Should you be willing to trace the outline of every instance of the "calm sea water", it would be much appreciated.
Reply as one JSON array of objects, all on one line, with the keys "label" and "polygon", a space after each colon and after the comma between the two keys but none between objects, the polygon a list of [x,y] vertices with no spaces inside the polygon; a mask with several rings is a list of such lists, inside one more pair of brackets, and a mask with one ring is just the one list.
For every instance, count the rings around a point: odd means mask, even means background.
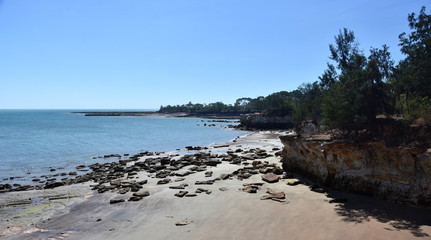
[{"label": "calm sea water", "polygon": [[192,118],[135,117],[87,117],[81,114],[73,114],[71,110],[0,110],[0,181],[5,182],[5,178],[19,176],[14,181],[29,182],[33,176],[38,176],[49,173],[49,168],[65,168],[56,172],[66,172],[74,169],[76,165],[107,161],[102,159],[92,159],[93,156],[117,153],[122,154],[126,153],[133,154],[146,150],[151,151],[170,151],[190,145],[197,146],[203,146],[231,140],[246,133],[222,127],[226,123],[216,123],[218,127],[211,127],[203,126],[205,120]]}]

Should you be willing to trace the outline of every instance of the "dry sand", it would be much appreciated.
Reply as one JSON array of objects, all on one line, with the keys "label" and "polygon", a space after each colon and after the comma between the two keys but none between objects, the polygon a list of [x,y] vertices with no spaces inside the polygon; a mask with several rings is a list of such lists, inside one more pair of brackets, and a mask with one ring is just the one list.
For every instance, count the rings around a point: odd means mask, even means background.
[{"label": "dry sand", "polygon": [[[51,211],[28,210],[36,206],[30,204],[26,211],[22,206],[4,206],[0,209],[3,238],[12,239],[92,239],[96,240],[121,239],[257,239],[431,239],[431,211],[394,204],[369,197],[331,191],[331,195],[348,199],[347,203],[329,203],[330,198],[323,194],[310,191],[308,185],[287,186],[285,178],[277,183],[265,183],[256,194],[241,191],[244,183],[261,182],[261,174],[254,175],[248,179],[240,181],[235,178],[216,182],[212,185],[195,185],[195,181],[200,181],[214,178],[223,173],[231,173],[242,166],[235,165],[224,162],[216,167],[210,167],[206,170],[213,171],[213,177],[208,179],[202,172],[186,176],[186,180],[165,185],[156,185],[157,179],[149,177],[144,171],[139,175],[139,179],[148,179],[148,184],[144,185],[144,190],[148,190],[151,195],[138,202],[126,202],[109,205],[109,200],[119,195],[108,192],[85,198],[91,192],[87,186],[71,186],[50,190],[51,193],[66,192],[72,197],[67,199],[62,198],[63,208],[56,207],[46,208]],[[276,133],[260,132],[239,139],[228,147],[210,149],[214,151],[259,148],[264,149],[273,154],[273,147],[283,147]],[[185,190],[193,192],[198,188],[211,189],[211,194],[200,193],[195,197],[178,198],[173,195],[179,191],[167,187],[183,183],[190,184]],[[287,195],[284,203],[270,200],[260,200],[268,188],[283,192]],[[8,202],[14,193],[0,195],[0,204]],[[280,164],[280,157],[268,157],[265,161]],[[175,226],[180,221],[187,224],[183,226]],[[36,191],[27,194],[43,194]],[[75,189],[74,193],[70,194],[71,189]]]}]

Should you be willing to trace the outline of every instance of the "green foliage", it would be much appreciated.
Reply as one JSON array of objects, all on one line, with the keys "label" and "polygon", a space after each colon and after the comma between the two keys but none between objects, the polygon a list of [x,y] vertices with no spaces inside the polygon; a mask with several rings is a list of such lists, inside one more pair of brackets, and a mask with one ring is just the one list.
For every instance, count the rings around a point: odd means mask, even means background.
[{"label": "green foliage", "polygon": [[[398,109],[400,113],[409,118],[420,116],[418,106],[421,106],[428,110],[430,106],[422,105],[428,102],[423,100],[431,96],[431,15],[426,13],[426,7],[421,8],[419,15],[412,13],[408,15],[409,26],[413,31],[409,34],[403,33],[399,35],[401,50],[406,56],[406,58],[400,62],[397,68],[395,78],[391,83],[397,98]],[[424,110],[423,114],[426,114],[426,110]]]},{"label": "green foliage", "polygon": [[422,118],[428,122],[431,122],[431,98],[427,96],[423,97],[409,98],[407,98],[406,94],[401,94],[399,97],[399,101],[397,102],[398,108],[405,109],[406,109],[406,113],[405,118],[409,119],[410,120],[414,120],[420,118]]},{"label": "green foliage", "polygon": [[241,113],[264,112],[271,115],[283,116],[291,114],[293,110],[292,103],[292,97],[290,92],[284,91],[271,94],[266,97],[260,96],[256,98],[241,98],[237,99],[234,105],[228,105],[221,102],[218,102],[206,104],[193,104],[190,102],[187,104],[172,106],[169,105],[165,106],[161,106],[159,112],[170,113],[175,112],[198,113],[225,113],[232,112]]},{"label": "green foliage", "polygon": [[321,85],[317,81],[312,83],[302,84],[295,93],[295,100],[294,105],[293,118],[298,125],[305,120],[320,120],[321,116],[321,111],[320,104],[322,100],[323,95],[321,94],[323,93]]},{"label": "green foliage", "polygon": [[387,47],[385,44],[382,49],[370,48],[370,54],[367,58],[359,49],[359,45],[355,40],[355,34],[347,29],[343,29],[335,38],[335,45],[330,45],[330,59],[333,60],[335,65],[328,63],[328,68],[320,78],[323,91],[323,97],[321,109],[324,123],[331,127],[349,131],[352,130],[357,130],[373,123],[377,114],[390,112],[391,104],[386,83],[392,72],[393,68],[393,62]]}]

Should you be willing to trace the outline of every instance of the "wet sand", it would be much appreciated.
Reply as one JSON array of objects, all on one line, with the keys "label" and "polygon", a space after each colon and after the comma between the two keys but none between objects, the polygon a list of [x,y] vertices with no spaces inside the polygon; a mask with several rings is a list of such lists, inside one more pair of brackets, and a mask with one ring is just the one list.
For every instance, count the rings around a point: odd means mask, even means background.
[{"label": "wet sand", "polygon": [[[216,181],[211,185],[195,185],[196,181],[212,179],[223,174],[228,174],[245,166],[223,162],[214,167],[209,167],[204,171],[185,176],[185,180],[161,185],[156,184],[160,179],[154,178],[146,172],[139,172],[136,181],[147,179],[148,183],[143,185],[143,189],[149,191],[150,195],[137,202],[129,201],[113,204],[108,203],[111,199],[118,198],[119,194],[109,191],[101,194],[91,191],[87,184],[62,187],[50,190],[0,194],[1,209],[0,234],[7,239],[179,239],[431,239],[431,210],[416,208],[391,203],[370,197],[332,191],[327,194],[310,191],[310,182],[295,175],[298,179],[305,183],[292,186],[286,184],[290,179],[282,179],[274,184],[262,181],[261,174],[256,174],[247,179],[240,180],[233,176],[226,180]],[[266,132],[260,132],[239,139],[224,147],[211,148],[204,151],[221,152],[229,149],[235,151],[239,148],[246,150],[260,148],[272,155],[278,151],[273,148],[283,148],[277,134]],[[199,193],[194,197],[179,197],[173,196],[181,190],[168,188],[185,183],[189,185],[183,190],[194,193],[197,188],[212,190],[211,194]],[[267,189],[285,193],[286,197],[281,202],[272,200],[259,200],[266,195]],[[37,199],[47,195],[58,196],[64,196],[42,203],[34,202],[25,204],[25,198]],[[243,192],[244,184],[257,183],[264,183],[256,193]],[[267,161],[281,166],[280,157],[271,156],[258,161]],[[329,203],[333,199],[348,199],[343,203]],[[24,201],[23,204],[5,206],[17,200]],[[206,171],[213,171],[212,177],[205,177]],[[127,200],[131,193],[122,196]],[[169,177],[174,180],[180,177]],[[176,226],[181,222],[184,226]]]}]

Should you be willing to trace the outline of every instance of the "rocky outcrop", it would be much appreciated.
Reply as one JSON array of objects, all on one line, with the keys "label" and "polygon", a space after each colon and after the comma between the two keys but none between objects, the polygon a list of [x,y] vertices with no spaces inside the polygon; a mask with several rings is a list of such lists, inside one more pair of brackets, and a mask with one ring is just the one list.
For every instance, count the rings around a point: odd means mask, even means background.
[{"label": "rocky outcrop", "polygon": [[355,142],[341,141],[331,141],[324,138],[303,139],[295,136],[284,136],[280,138],[285,146],[282,153],[284,170],[300,172],[322,183],[337,189],[369,194],[403,203],[425,206],[431,206],[431,149],[388,146],[384,141]]},{"label": "rocky outcrop", "polygon": [[274,116],[262,114],[244,114],[240,116],[240,120],[241,126],[243,126],[247,128],[256,129],[288,129],[293,127],[294,125],[292,118],[288,115],[282,117],[278,116]]}]

